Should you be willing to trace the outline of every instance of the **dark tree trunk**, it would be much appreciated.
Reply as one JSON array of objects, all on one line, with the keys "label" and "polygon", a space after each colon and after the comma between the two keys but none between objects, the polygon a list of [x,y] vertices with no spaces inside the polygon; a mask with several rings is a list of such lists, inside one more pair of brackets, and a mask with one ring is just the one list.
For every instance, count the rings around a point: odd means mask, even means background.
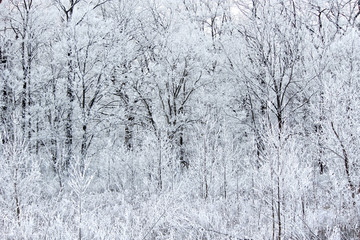
[{"label": "dark tree trunk", "polygon": [[133,126],[134,118],[131,113],[129,107],[126,107],[127,114],[126,118],[125,127],[125,145],[127,149],[129,151],[133,149]]},{"label": "dark tree trunk", "polygon": [[[73,145],[73,124],[72,120],[73,116],[73,103],[74,99],[73,92],[73,80],[72,76],[73,72],[72,61],[69,59],[68,62],[69,71],[68,69],[67,87],[67,91],[68,105],[66,118],[65,129],[65,148],[66,152],[65,165],[66,169],[70,164],[71,160],[73,156],[72,143]],[[71,52],[69,52],[68,55],[69,58],[71,57]]]},{"label": "dark tree trunk", "polygon": [[[7,143],[8,141],[12,141],[13,137],[13,129],[11,117],[12,117],[11,108],[12,104],[11,90],[8,83],[8,79],[5,75],[5,74],[0,74],[0,76],[2,79],[3,84],[2,89],[2,93],[1,100],[2,98],[1,114],[1,124],[3,129],[2,130],[5,134],[2,135],[2,140],[1,140],[3,144]],[[8,63],[7,58],[4,52],[0,50],[0,72],[4,73],[4,70],[8,67],[7,65]]]},{"label": "dark tree trunk", "polygon": [[180,152],[179,154],[180,162],[182,169],[188,169],[189,165],[189,163],[186,159],[185,156],[184,139],[183,135],[183,131],[181,128],[179,135],[179,144]]},{"label": "dark tree trunk", "polygon": [[80,169],[83,174],[85,163],[85,162],[87,155],[88,137],[87,128],[87,124],[85,123],[82,128],[83,130],[82,138],[81,151],[81,158]]}]

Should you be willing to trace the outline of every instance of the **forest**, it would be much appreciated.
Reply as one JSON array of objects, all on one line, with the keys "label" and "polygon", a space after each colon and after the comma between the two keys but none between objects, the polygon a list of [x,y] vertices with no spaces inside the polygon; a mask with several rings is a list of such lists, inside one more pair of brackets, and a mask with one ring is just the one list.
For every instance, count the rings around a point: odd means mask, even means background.
[{"label": "forest", "polygon": [[360,1],[352,0],[0,0],[0,239],[85,239],[158,240],[277,239],[360,239]]}]

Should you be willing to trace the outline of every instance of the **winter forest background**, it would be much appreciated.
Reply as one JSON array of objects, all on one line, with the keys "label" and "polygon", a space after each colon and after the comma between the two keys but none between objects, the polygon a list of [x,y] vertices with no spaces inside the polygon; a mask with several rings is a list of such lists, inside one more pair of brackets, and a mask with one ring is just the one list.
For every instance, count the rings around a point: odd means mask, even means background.
[{"label": "winter forest background", "polygon": [[360,2],[352,0],[68,0],[2,0],[0,7],[0,239],[303,239],[358,239],[360,235],[360,53]]}]

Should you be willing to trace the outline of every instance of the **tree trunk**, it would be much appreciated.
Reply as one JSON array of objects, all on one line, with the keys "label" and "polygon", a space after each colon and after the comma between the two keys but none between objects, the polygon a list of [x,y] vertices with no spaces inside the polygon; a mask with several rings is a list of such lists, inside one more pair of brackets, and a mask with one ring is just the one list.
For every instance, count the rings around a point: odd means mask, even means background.
[{"label": "tree trunk", "polygon": [[8,61],[4,51],[3,52],[0,48],[0,76],[2,79],[3,84],[2,89],[2,93],[1,100],[2,98],[1,115],[1,123],[3,127],[2,131],[6,132],[2,136],[2,143],[4,144],[13,139],[12,128],[12,121],[11,119],[12,115],[10,106],[12,106],[13,105],[11,95],[11,91],[8,82],[8,78],[5,74],[5,70],[8,66],[7,65]]},{"label": "tree trunk", "polygon": [[87,155],[88,138],[87,129],[87,124],[83,124],[83,128],[82,126],[83,132],[82,137],[81,152],[81,156],[80,169],[82,174],[84,173],[83,170],[84,172],[85,163]]},{"label": "tree trunk", "polygon": [[158,140],[159,144],[159,150],[158,167],[158,188],[161,192],[162,188],[162,144],[161,137],[160,135]]},{"label": "tree trunk", "polygon": [[189,163],[185,158],[185,153],[184,142],[183,133],[183,129],[181,129],[179,135],[179,142],[180,154],[179,152],[180,163],[182,170],[184,169],[188,169],[189,167]]},{"label": "tree trunk", "polygon": [[69,70],[68,68],[67,85],[67,97],[68,103],[66,119],[65,128],[65,149],[66,153],[65,158],[65,167],[68,168],[70,164],[71,160],[73,156],[72,143],[73,145],[73,124],[72,120],[73,116],[73,103],[74,99],[73,92],[73,63],[71,59],[70,59],[72,54],[70,50],[68,53],[68,63],[67,63]]},{"label": "tree trunk", "polygon": [[125,145],[127,149],[127,150],[131,151],[133,148],[133,124],[134,118],[130,112],[129,107],[127,107],[127,114],[126,118],[127,118],[125,125]]}]

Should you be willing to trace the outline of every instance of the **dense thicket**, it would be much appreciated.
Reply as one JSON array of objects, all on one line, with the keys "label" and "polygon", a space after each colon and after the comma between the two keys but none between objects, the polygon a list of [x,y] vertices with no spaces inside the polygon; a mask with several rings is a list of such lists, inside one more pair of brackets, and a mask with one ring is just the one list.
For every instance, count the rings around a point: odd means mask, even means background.
[{"label": "dense thicket", "polygon": [[288,0],[88,0],[5,0],[0,2],[0,209],[0,239],[321,239],[360,239],[360,153],[360,2],[344,0]]}]

